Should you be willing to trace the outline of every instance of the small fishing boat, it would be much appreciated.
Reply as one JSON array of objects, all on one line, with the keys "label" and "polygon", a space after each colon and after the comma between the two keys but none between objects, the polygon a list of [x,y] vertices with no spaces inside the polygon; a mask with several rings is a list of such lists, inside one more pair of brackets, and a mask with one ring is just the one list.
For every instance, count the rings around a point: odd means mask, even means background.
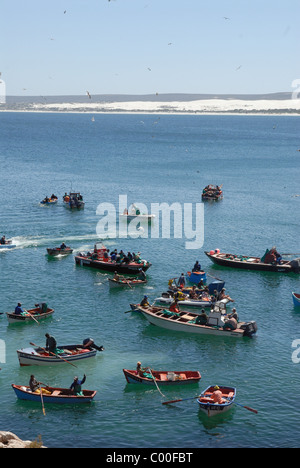
[{"label": "small fishing boat", "polygon": [[53,196],[49,198],[47,197],[39,203],[41,203],[43,205],[52,205],[57,204],[58,200],[58,198],[54,196],[53,198]]},{"label": "small fishing boat", "polygon": [[115,260],[112,261],[110,257],[107,254],[107,249],[102,245],[99,249],[96,243],[93,252],[84,253],[80,253],[75,257],[75,261],[77,265],[83,266],[87,266],[93,268],[124,274],[138,275],[140,269],[147,271],[151,267],[151,263],[145,260],[124,262],[119,262]]},{"label": "small fishing boat", "polygon": [[212,200],[217,201],[223,198],[223,193],[221,187],[223,186],[218,186],[210,184],[203,189],[202,195],[202,199],[203,201]]},{"label": "small fishing boat", "polygon": [[294,292],[292,292],[293,302],[295,307],[300,307],[300,294],[298,294]]},{"label": "small fishing boat", "polygon": [[151,324],[170,330],[195,334],[220,336],[225,337],[230,337],[241,338],[246,336],[250,337],[257,332],[257,326],[255,321],[245,322],[239,322],[234,330],[224,327],[227,317],[222,311],[223,309],[217,305],[212,311],[211,309],[207,317],[206,325],[201,324],[201,318],[198,314],[190,312],[182,311],[178,313],[167,310],[160,307],[151,306],[146,308],[139,305],[131,305],[132,310],[140,312]]},{"label": "small fishing boat", "polygon": [[8,322],[12,324],[19,323],[25,323],[43,320],[53,315],[55,309],[47,308],[45,312],[41,311],[40,307],[36,308],[28,310],[23,311],[25,312],[21,315],[16,314],[13,312],[9,312],[5,315],[7,315]]},{"label": "small fishing boat", "polygon": [[134,205],[133,205],[131,211],[130,209],[130,213],[126,208],[123,213],[124,214],[120,214],[120,218],[123,219],[127,220],[129,222],[133,220],[142,221],[140,222],[145,222],[145,221],[150,223],[155,217],[156,216],[152,214],[142,213],[140,212],[139,208]]},{"label": "small fishing boat", "polygon": [[0,243],[0,249],[11,249],[16,248],[16,245],[12,243],[12,240],[11,239],[3,241],[3,243]]},{"label": "small fishing boat", "polygon": [[[74,395],[70,389],[59,388],[53,387],[41,387],[42,391],[44,389],[46,390],[45,394],[43,391],[43,403],[62,404],[77,404],[90,403],[94,398],[97,392],[88,390],[82,390],[83,396]],[[36,402],[41,403],[41,397],[40,393],[32,392],[29,386],[11,385],[18,399],[23,400]]]},{"label": "small fishing boat", "polygon": [[35,348],[31,347],[17,350],[18,359],[19,359],[20,366],[29,366],[34,365],[45,366],[60,365],[66,363],[66,361],[72,363],[80,361],[84,359],[95,357],[97,350],[95,349],[86,348],[82,345],[66,345],[64,346],[59,346],[58,353],[54,355],[49,353],[44,349],[40,347]]},{"label": "small fishing boat", "polygon": [[[198,397],[197,402],[199,403],[200,409],[203,412],[209,417],[217,415],[226,413],[231,408],[235,401],[236,394],[236,390],[234,387],[218,386],[210,386]],[[221,403],[217,403],[213,397],[213,393],[217,390],[221,392]]]},{"label": "small fishing boat", "polygon": [[49,256],[57,256],[62,255],[64,256],[69,255],[73,253],[73,249],[69,248],[71,247],[60,248],[62,247],[59,247],[55,248],[47,248],[47,252]]},{"label": "small fishing boat", "polygon": [[227,267],[250,270],[268,271],[275,272],[295,272],[299,273],[298,268],[293,262],[282,260],[278,263],[266,263],[267,259],[265,255],[262,258],[242,255],[237,255],[225,253],[221,253],[218,249],[216,250],[206,251],[205,253],[210,259],[214,263],[218,265]]},{"label": "small fishing boat", "polygon": [[117,288],[127,286],[131,287],[133,286],[147,284],[147,280],[129,279],[122,279],[120,278],[119,280],[112,278],[114,279],[110,279],[109,277],[109,286],[112,288]]},{"label": "small fishing boat", "polygon": [[63,201],[65,206],[72,210],[72,209],[76,209],[79,210],[84,208],[85,204],[83,200],[83,198],[80,192],[70,192],[69,194],[65,193],[65,195],[63,197]]},{"label": "small fishing boat", "polygon": [[156,382],[160,385],[175,385],[193,383],[197,383],[201,378],[200,372],[196,371],[159,371],[151,370],[151,372],[147,373],[142,376],[135,370],[122,369],[125,376],[127,383],[152,385],[156,385],[151,375],[152,374]]}]

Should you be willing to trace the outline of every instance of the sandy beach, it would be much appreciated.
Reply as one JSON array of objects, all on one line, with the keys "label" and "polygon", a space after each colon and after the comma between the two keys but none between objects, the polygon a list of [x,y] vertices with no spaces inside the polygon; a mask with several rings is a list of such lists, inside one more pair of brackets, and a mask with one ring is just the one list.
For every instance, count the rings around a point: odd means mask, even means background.
[{"label": "sandy beach", "polygon": [[300,99],[293,99],[285,93],[278,93],[275,100],[273,95],[267,95],[260,99],[259,96],[246,96],[241,98],[227,97],[206,98],[194,99],[193,96],[177,95],[147,96],[110,96],[96,96],[89,99],[85,96],[75,97],[55,97],[18,98],[8,100],[6,104],[0,105],[0,111],[46,112],[60,112],[89,113],[93,114],[100,113],[129,113],[152,114],[249,114],[300,115]]}]

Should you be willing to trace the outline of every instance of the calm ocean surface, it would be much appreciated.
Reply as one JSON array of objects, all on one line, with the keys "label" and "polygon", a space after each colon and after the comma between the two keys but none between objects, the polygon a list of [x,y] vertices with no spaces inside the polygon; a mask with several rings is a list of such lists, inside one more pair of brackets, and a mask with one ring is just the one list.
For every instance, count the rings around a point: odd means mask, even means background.
[{"label": "calm ocean surface", "polygon": [[[138,447],[163,448],[234,447],[300,447],[299,404],[300,366],[292,361],[293,341],[300,338],[300,312],[293,307],[291,291],[300,292],[299,275],[230,270],[212,265],[203,251],[218,248],[226,252],[262,256],[266,248],[275,245],[281,253],[299,252],[299,202],[300,117],[270,116],[214,116],[96,115],[94,122],[88,114],[44,114],[0,113],[1,218],[0,233],[15,239],[18,248],[0,252],[1,290],[0,312],[12,311],[20,300],[25,308],[31,308],[36,302],[44,301],[56,310],[53,317],[39,324],[9,325],[5,314],[0,316],[0,338],[6,344],[6,360],[0,373],[0,430],[10,430],[24,439],[36,439],[39,434],[47,447]],[[110,239],[104,242],[107,247],[142,252],[142,257],[152,261],[147,287],[110,292],[107,274],[75,266],[74,258],[48,259],[45,248],[59,245],[63,240],[74,248],[75,253],[92,249],[97,238],[96,229],[99,218],[95,211],[100,203],[107,202],[118,206],[119,195],[127,195],[128,203],[143,202],[150,208],[151,203],[200,202],[203,187],[209,183],[223,184],[224,199],[218,203],[205,205],[205,238],[203,248],[196,250],[185,250],[185,239]],[[138,314],[125,314],[131,302],[138,302],[147,293],[151,301],[167,289],[168,279],[191,269],[197,259],[207,273],[225,280],[227,291],[233,299],[241,320],[256,320],[259,333],[252,339],[240,339],[186,335],[154,327]],[[196,385],[161,389],[166,400],[193,397],[212,383],[237,387],[237,402],[258,409],[257,415],[237,406],[226,415],[208,420],[199,410],[195,399],[164,407],[162,397],[155,387],[149,389],[126,384],[122,368],[135,368],[137,360],[158,370],[200,370],[203,379]],[[44,346],[46,331],[55,336],[59,345],[81,343],[86,337],[93,337],[96,344],[105,346],[105,351],[89,361],[80,363],[77,370],[66,364],[57,368],[19,367],[16,351],[32,342]],[[75,375],[87,375],[86,388],[98,391],[95,402],[90,406],[80,408],[48,406],[44,417],[40,405],[17,401],[10,384],[27,385],[31,373],[50,386],[69,387]],[[62,195],[72,189],[83,194],[86,205],[83,211],[71,212],[62,205]],[[57,206],[40,206],[41,199],[54,193],[60,198]]]}]

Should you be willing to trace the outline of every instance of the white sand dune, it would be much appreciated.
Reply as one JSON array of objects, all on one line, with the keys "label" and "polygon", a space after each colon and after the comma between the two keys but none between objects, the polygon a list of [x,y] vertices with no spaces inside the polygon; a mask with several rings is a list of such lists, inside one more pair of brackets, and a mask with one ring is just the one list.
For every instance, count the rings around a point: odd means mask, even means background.
[{"label": "white sand dune", "polygon": [[162,102],[138,101],[129,102],[93,103],[77,103],[33,104],[31,109],[32,111],[59,112],[87,112],[91,113],[104,112],[145,113],[206,113],[204,114],[216,113],[276,113],[280,114],[285,113],[300,113],[300,99],[294,100],[251,100],[247,101],[243,100],[226,99],[211,99],[207,100]]},{"label": "white sand dune", "polygon": [[171,114],[175,113],[194,114],[224,114],[228,113],[235,114],[290,114],[300,115],[300,99],[292,99],[292,93],[276,93],[264,95],[193,95],[175,94],[134,96],[118,95],[96,95],[86,102],[86,97],[81,96],[31,97],[24,98],[20,97],[11,97],[6,105],[0,105],[0,111],[55,112],[100,113],[160,113]]}]

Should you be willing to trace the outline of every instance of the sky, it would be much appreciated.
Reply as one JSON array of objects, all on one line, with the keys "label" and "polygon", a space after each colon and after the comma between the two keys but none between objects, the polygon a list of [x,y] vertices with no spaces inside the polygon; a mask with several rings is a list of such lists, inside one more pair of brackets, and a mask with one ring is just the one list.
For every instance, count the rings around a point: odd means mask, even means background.
[{"label": "sky", "polygon": [[253,94],[283,92],[293,92],[292,82],[300,78],[300,30],[299,26],[300,0],[103,0],[0,0],[0,65],[1,79],[5,81],[7,95],[30,96],[63,95],[106,94],[151,94],[160,93],[233,94]]}]

